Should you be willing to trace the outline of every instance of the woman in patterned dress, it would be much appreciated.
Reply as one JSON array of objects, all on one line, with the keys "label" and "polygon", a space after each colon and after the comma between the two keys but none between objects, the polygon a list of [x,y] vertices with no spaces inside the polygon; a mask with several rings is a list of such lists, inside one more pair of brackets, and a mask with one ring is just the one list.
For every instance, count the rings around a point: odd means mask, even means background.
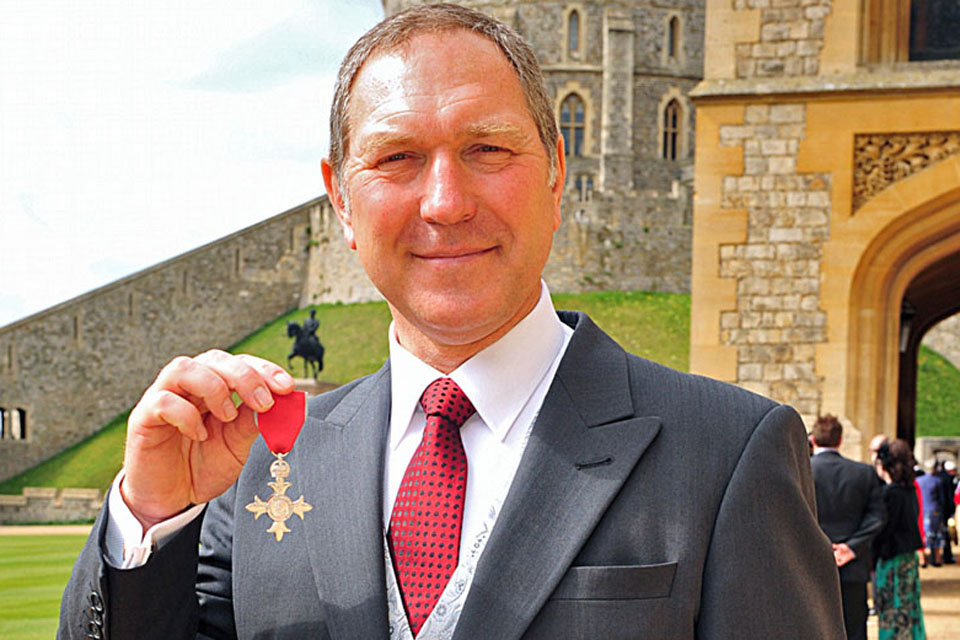
[{"label": "woman in patterned dress", "polygon": [[909,446],[905,441],[898,439],[881,446],[878,452],[878,460],[881,464],[881,476],[886,483],[882,494],[887,512],[887,522],[874,541],[874,554],[876,558],[875,605],[879,620],[879,640],[925,640],[926,636],[920,600],[920,588],[917,549],[922,549],[923,544],[918,527],[918,507],[914,485],[913,456]]}]

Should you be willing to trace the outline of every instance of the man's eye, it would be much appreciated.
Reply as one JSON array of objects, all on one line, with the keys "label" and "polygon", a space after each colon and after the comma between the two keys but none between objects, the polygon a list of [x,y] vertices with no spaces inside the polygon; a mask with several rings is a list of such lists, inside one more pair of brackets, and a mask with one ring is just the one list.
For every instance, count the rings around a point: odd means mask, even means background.
[{"label": "man's eye", "polygon": [[405,153],[399,152],[390,155],[381,160],[381,164],[399,161],[406,159],[409,156]]},{"label": "man's eye", "polygon": [[506,152],[506,149],[493,145],[481,145],[478,149],[482,152],[488,153],[493,152]]}]

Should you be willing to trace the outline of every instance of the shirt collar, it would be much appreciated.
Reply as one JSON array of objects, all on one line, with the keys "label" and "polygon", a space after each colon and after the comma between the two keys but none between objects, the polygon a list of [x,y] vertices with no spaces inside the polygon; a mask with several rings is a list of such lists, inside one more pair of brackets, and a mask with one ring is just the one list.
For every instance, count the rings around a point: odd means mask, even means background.
[{"label": "shirt collar", "polygon": [[814,448],[813,455],[817,455],[823,453],[830,453],[830,452],[839,454],[839,449],[832,447],[827,447],[815,446]]},{"label": "shirt collar", "polygon": [[[536,307],[503,337],[469,359],[448,375],[461,387],[476,409],[478,415],[499,440],[503,440],[564,345],[566,333],[573,331],[560,322],[553,306],[546,284],[541,280],[541,295]],[[392,322],[389,331],[389,345],[391,368],[390,448],[395,448],[409,427],[423,390],[434,380],[445,375],[417,358],[397,341],[395,329]]]}]

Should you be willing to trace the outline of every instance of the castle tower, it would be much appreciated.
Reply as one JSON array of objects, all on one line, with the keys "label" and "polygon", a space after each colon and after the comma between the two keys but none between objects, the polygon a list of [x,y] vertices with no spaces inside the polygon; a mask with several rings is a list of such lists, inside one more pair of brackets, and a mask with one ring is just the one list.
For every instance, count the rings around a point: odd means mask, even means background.
[{"label": "castle tower", "polygon": [[[687,95],[702,77],[703,0],[665,2],[592,0],[562,2],[462,0],[456,3],[489,13],[512,26],[532,44],[542,66],[547,88],[555,106],[555,116],[566,141],[567,177],[563,221],[545,274],[554,291],[579,291],[601,289],[689,290],[691,243],[694,112]],[[387,15],[422,2],[415,0],[383,0]]]}]

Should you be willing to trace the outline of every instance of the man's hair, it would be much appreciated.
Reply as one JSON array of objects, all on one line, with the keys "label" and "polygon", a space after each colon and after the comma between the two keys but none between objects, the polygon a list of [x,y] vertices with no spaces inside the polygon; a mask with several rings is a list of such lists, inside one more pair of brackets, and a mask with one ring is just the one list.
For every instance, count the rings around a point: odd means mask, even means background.
[{"label": "man's hair", "polygon": [[[501,22],[481,12],[451,4],[430,4],[416,6],[386,18],[361,37],[351,48],[340,66],[330,114],[330,163],[338,179],[342,181],[341,171],[349,145],[350,132],[348,113],[352,84],[363,65],[373,55],[394,51],[402,47],[414,37],[426,33],[438,33],[460,29],[472,32],[489,39],[497,45],[516,72],[550,164],[550,183],[554,183],[556,172],[555,150],[558,137],[558,130],[550,100],[545,89],[540,66],[532,49],[516,32]],[[471,64],[467,59],[462,64]]]},{"label": "man's hair", "polygon": [[836,416],[829,414],[818,417],[813,427],[812,432],[813,441],[817,446],[826,447],[836,447],[841,443],[843,429],[839,420]]}]

